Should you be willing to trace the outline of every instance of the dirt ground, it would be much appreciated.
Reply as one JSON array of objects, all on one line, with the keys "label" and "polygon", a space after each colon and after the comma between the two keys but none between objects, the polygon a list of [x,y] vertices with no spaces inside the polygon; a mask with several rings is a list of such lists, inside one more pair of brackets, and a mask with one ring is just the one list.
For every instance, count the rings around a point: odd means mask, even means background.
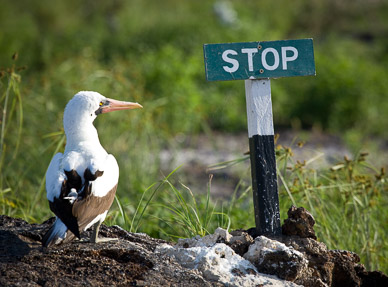
[{"label": "dirt ground", "polygon": [[[203,134],[191,137],[177,136],[174,140],[175,149],[166,149],[161,151],[160,156],[161,166],[166,167],[163,172],[167,174],[180,165],[179,173],[183,180],[192,190],[205,193],[209,182],[209,175],[212,174],[211,196],[218,199],[230,198],[236,186],[241,179],[249,186],[251,182],[249,169],[250,165],[249,159],[231,167],[215,170],[209,169],[212,165],[244,157],[249,150],[248,137],[247,133],[233,134],[213,133],[209,135]],[[354,154],[346,145],[341,137],[317,131],[303,131],[277,130],[278,136],[277,144],[291,148],[294,155],[294,162],[315,159],[308,167],[317,169],[328,168],[343,160],[345,156],[352,159]],[[373,162],[376,167],[388,167],[385,159],[388,157],[388,143],[377,139],[370,139],[361,151],[369,152],[368,161]],[[298,143],[303,143],[302,147]]]}]

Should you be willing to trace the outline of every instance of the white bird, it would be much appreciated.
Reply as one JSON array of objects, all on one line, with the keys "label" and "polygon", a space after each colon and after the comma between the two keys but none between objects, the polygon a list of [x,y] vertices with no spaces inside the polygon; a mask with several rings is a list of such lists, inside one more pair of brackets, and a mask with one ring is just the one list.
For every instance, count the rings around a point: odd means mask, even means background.
[{"label": "white bird", "polygon": [[63,119],[64,130],[66,135],[66,145],[64,153],[58,153],[53,157],[46,173],[46,190],[50,208],[56,215],[56,221],[42,239],[42,245],[47,247],[56,244],[71,241],[75,236],[79,238],[82,231],[94,226],[94,230],[90,240],[94,243],[109,240],[98,237],[99,227],[104,220],[115,196],[119,175],[119,168],[115,158],[101,146],[96,128],[94,127],[93,122],[99,114],[120,110],[142,108],[138,103],[119,101],[105,97],[96,92],[84,91],[78,93],[70,100],[65,109]]}]

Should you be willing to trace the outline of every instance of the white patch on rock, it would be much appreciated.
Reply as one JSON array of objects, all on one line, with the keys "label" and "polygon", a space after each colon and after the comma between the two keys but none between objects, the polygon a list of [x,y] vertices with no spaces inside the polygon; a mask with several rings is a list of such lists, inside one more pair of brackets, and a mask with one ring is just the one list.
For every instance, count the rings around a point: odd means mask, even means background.
[{"label": "white patch on rock", "polygon": [[248,250],[243,257],[252,263],[260,270],[266,270],[266,273],[274,274],[276,273],[279,277],[290,281],[294,281],[302,276],[304,272],[308,269],[308,261],[302,253],[291,247],[288,247],[284,244],[275,240],[272,240],[264,236],[260,236],[255,239],[254,244],[250,245]]},{"label": "white patch on rock", "polygon": [[257,262],[262,263],[266,254],[276,252],[282,251],[290,255],[294,254],[298,257],[304,257],[302,253],[296,250],[291,247],[288,247],[284,244],[278,241],[270,239],[264,236],[259,236],[255,239],[255,243],[249,246],[249,250],[243,257],[248,260],[252,262]]},{"label": "white patch on rock", "polygon": [[217,228],[214,233],[214,234],[207,235],[201,238],[198,234],[196,237],[184,239],[179,239],[177,244],[178,246],[186,248],[191,247],[210,247],[216,244],[216,243],[220,243],[229,242],[232,237],[228,232],[227,230],[221,228]]},{"label": "white patch on rock", "polygon": [[202,238],[198,236],[190,239],[183,239],[179,240],[178,244],[174,246],[167,244],[160,244],[155,250],[155,252],[168,257],[173,258],[184,267],[191,269],[199,270],[206,279],[216,281],[229,286],[282,286],[293,287],[298,285],[288,281],[280,280],[274,276],[258,273],[256,268],[252,263],[235,253],[230,247],[223,243],[217,243],[221,241],[229,242],[232,236],[225,230],[218,228],[214,234],[206,236]]}]

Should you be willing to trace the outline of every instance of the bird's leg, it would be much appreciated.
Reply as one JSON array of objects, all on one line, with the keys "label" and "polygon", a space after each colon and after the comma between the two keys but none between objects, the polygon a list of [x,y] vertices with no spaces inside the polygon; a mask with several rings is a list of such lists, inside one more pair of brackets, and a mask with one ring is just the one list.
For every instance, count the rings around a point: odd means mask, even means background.
[{"label": "bird's leg", "polygon": [[100,221],[99,221],[94,224],[93,232],[90,238],[90,242],[92,243],[107,242],[112,241],[116,241],[119,239],[117,238],[110,238],[98,237],[99,230],[101,223]]}]

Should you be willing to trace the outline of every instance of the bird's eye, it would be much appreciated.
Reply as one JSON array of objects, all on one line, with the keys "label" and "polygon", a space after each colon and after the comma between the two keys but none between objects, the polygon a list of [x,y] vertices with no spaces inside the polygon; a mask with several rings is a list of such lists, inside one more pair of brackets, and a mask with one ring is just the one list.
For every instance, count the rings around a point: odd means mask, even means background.
[{"label": "bird's eye", "polygon": [[100,108],[103,104],[103,103],[102,100],[99,104]]}]

